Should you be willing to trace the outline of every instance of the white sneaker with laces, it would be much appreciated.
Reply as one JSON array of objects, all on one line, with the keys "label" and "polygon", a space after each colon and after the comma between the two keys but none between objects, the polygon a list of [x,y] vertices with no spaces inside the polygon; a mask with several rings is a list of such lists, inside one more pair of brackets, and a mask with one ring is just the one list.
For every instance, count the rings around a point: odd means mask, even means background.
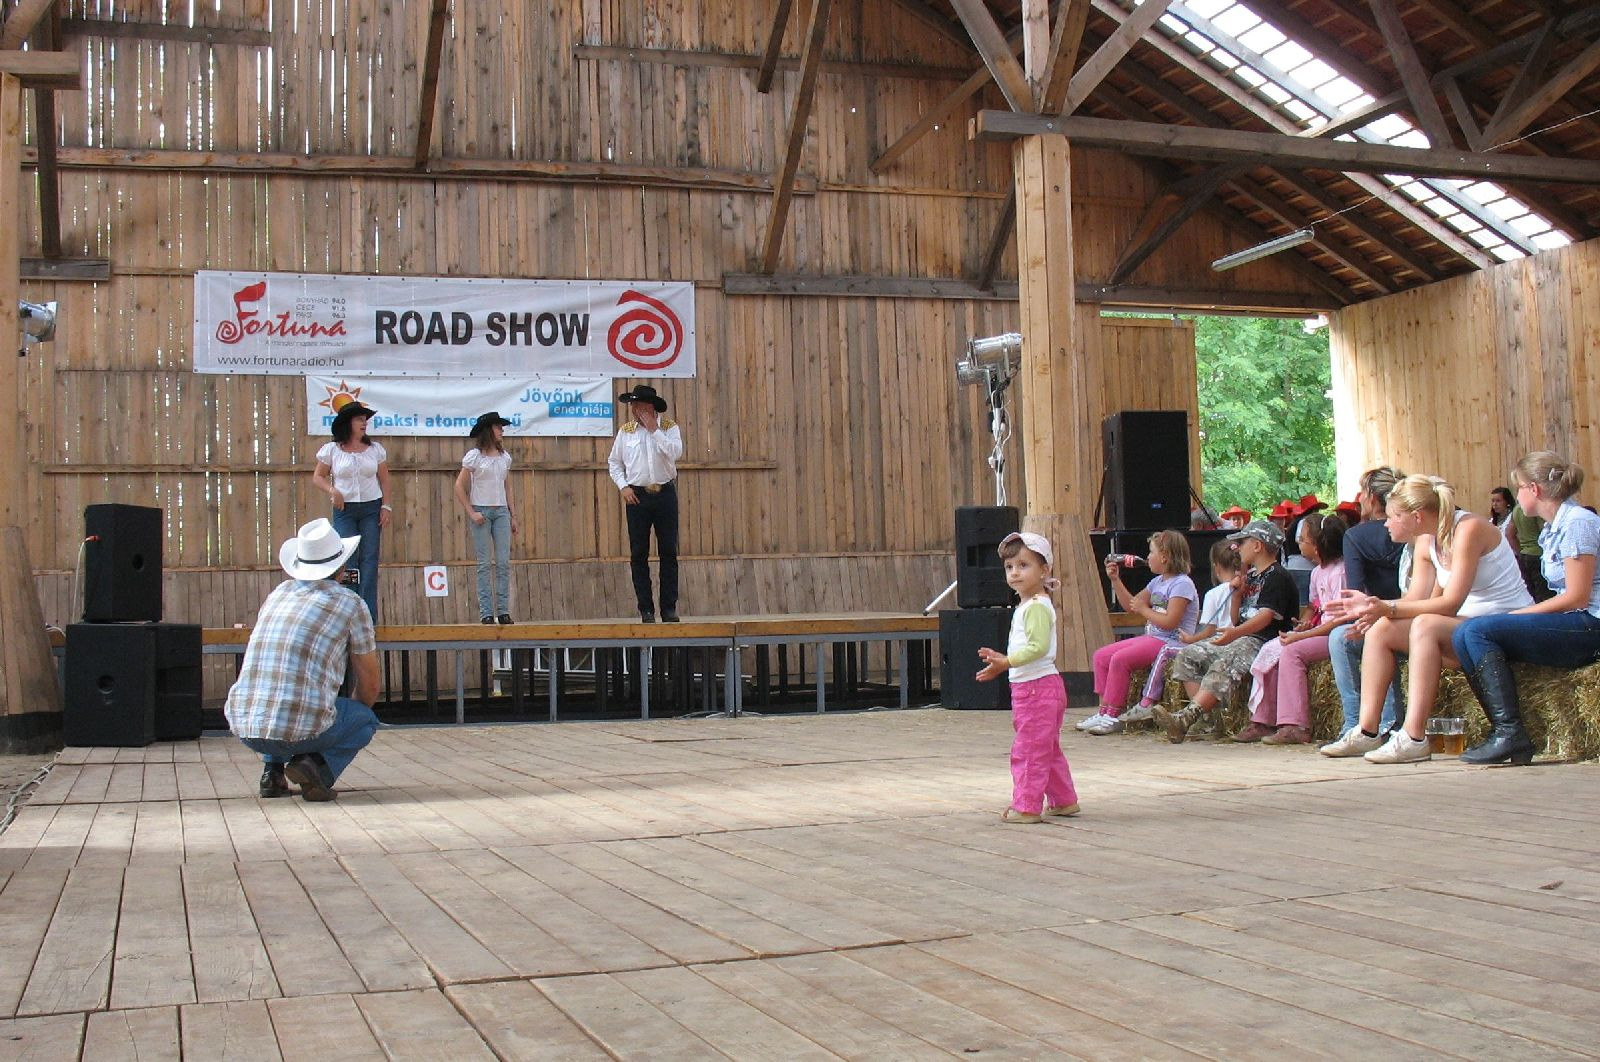
[{"label": "white sneaker with laces", "polygon": [[1107,716],[1098,711],[1085,719],[1075,724],[1075,728],[1080,731],[1087,731],[1108,721],[1111,717]]},{"label": "white sneaker with laces", "polygon": [[1376,735],[1368,736],[1358,727],[1354,727],[1337,740],[1322,746],[1319,750],[1322,755],[1339,758],[1362,755],[1378,749],[1384,744],[1382,738]]},{"label": "white sneaker with laces", "polygon": [[1104,722],[1088,729],[1087,734],[1094,736],[1105,736],[1123,731],[1125,722],[1119,717],[1106,717]]},{"label": "white sneaker with laces", "polygon": [[1148,721],[1153,718],[1153,711],[1151,706],[1135,705],[1124,710],[1118,718],[1124,723]]},{"label": "white sneaker with laces", "polygon": [[1420,740],[1413,739],[1401,729],[1397,729],[1391,735],[1388,742],[1379,748],[1365,753],[1365,758],[1368,762],[1382,764],[1396,764],[1428,761],[1431,757],[1430,745],[1426,737]]}]

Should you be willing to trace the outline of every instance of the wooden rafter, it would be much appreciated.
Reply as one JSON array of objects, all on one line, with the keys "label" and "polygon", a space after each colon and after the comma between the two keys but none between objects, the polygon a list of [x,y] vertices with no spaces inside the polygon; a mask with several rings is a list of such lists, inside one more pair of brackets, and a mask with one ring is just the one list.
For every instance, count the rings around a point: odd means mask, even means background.
[{"label": "wooden rafter", "polygon": [[1600,67],[1600,40],[1592,43],[1507,113],[1498,113],[1483,134],[1487,146],[1491,149],[1519,136],[1534,120]]},{"label": "wooden rafter", "polygon": [[930,107],[907,131],[879,156],[870,163],[869,169],[876,174],[882,174],[924,137],[938,126],[947,122],[970,99],[993,80],[987,64],[978,68],[966,81]]},{"label": "wooden rafter", "polygon": [[758,92],[765,94],[770,92],[787,27],[792,6],[792,0],[778,0],[767,42],[758,71],[756,85]]},{"label": "wooden rafter", "polygon": [[1378,27],[1400,76],[1419,126],[1435,148],[1453,144],[1449,129],[1430,84],[1430,77],[1417,53],[1394,0],[1369,0]]},{"label": "wooden rafter", "polygon": [[[47,259],[62,258],[60,191],[60,177],[57,162],[57,124],[55,90],[45,85],[34,89],[35,120],[34,137],[38,153],[37,177],[39,202],[41,250]],[[58,51],[61,45],[61,20],[58,8],[52,8],[40,26],[34,38],[35,46],[48,51]]]},{"label": "wooden rafter", "polygon": [[1459,80],[1452,78],[1443,83],[1443,91],[1462,132],[1464,141],[1469,149],[1475,151],[1483,150],[1484,144],[1481,127],[1472,104],[1467,99]]},{"label": "wooden rafter", "polygon": [[[1498,106],[1488,122],[1483,124],[1483,132],[1487,135],[1504,122],[1517,107],[1532,96],[1540,82],[1560,42],[1555,21],[1546,22],[1525,56],[1512,81],[1503,92]],[[1493,140],[1486,139],[1482,142],[1493,144]],[[1475,144],[1475,149],[1483,149]]]},{"label": "wooden rafter", "polygon": [[1170,186],[1150,204],[1136,225],[1126,247],[1108,274],[1109,284],[1121,284],[1184,224],[1214,198],[1218,189],[1245,169],[1243,165],[1217,166],[1201,174],[1191,187],[1180,189],[1180,185]]},{"label": "wooden rafter", "polygon": [[0,73],[10,74],[17,77],[24,87],[38,88],[79,89],[83,87],[83,58],[78,52],[30,51],[0,52]]},{"label": "wooden rafter", "polygon": [[897,5],[953,42],[967,48],[972,48],[972,42],[961,26],[938,12],[927,0],[894,0]]},{"label": "wooden rafter", "polygon": [[827,20],[831,0],[814,0],[803,38],[799,82],[793,102],[784,156],[774,181],[774,192],[761,254],[761,272],[772,273],[776,269],[813,102],[819,64],[827,29]]},{"label": "wooden rafter", "polygon": [[446,25],[449,0],[432,0],[427,41],[425,49],[418,118],[418,131],[413,158],[414,167],[421,170],[426,166],[430,152],[437,105],[438,88],[444,33]]},{"label": "wooden rafter", "polygon": [[1020,0],[1022,51],[1024,71],[1030,85],[1032,109],[1037,110],[1041,98],[1049,60],[1049,49],[1051,38],[1049,10],[1049,0]]},{"label": "wooden rafter", "polygon": [[1030,112],[1033,105],[1033,94],[1026,75],[983,0],[949,0],[954,8],[1010,107],[1016,112]]},{"label": "wooden rafter", "polygon": [[1340,117],[1294,134],[1305,138],[1336,137],[1351,133],[1398,110],[1408,100],[1404,90],[1398,90]]},{"label": "wooden rafter", "polygon": [[18,0],[0,30],[0,50],[18,49],[27,41],[54,5],[57,0]]},{"label": "wooden rafter", "polygon": [[1068,89],[1075,70],[1090,7],[1090,0],[1064,0],[1059,6],[1052,25],[1048,62],[1042,84],[1038,109],[1040,113],[1059,113],[1065,105]]},{"label": "wooden rafter", "polygon": [[978,273],[976,284],[979,291],[992,291],[1005,250],[1014,234],[1016,219],[1016,196],[1014,188],[1006,199],[987,245]]},{"label": "wooden rafter", "polygon": [[1072,114],[1082,103],[1166,11],[1172,0],[1147,0],[1133,12],[1127,15],[1118,27],[1072,77],[1060,114]]}]

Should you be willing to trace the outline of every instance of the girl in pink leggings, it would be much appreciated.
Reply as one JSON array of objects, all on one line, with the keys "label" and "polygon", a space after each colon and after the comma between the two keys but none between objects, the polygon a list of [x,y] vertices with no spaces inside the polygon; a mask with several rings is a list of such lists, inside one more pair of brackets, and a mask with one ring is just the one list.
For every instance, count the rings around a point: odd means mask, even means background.
[{"label": "girl in pink leggings", "polygon": [[1096,713],[1076,726],[1097,736],[1120,731],[1125,723],[1120,717],[1128,703],[1131,673],[1152,664],[1165,646],[1181,646],[1180,636],[1195,632],[1198,614],[1196,586],[1190,577],[1191,561],[1187,540],[1179,531],[1165,530],[1150,536],[1148,565],[1156,577],[1136,596],[1122,583],[1121,566],[1113,557],[1107,559],[1106,574],[1121,608],[1146,620],[1144,633],[1137,637],[1113,642],[1094,652],[1092,664],[1095,690],[1100,701]]}]

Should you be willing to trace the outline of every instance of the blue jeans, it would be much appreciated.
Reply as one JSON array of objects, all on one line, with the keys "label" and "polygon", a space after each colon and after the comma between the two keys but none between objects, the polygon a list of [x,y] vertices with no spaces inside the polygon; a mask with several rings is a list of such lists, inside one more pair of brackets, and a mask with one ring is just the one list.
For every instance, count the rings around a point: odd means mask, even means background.
[{"label": "blue jeans", "polygon": [[331,523],[342,538],[360,534],[361,540],[353,557],[361,576],[360,595],[365,603],[375,626],[378,620],[377,604],[378,596],[378,568],[381,531],[379,523],[381,513],[382,499],[363,502],[346,502],[343,508],[332,512]]},{"label": "blue jeans", "polygon": [[1480,668],[1486,653],[1498,648],[1507,659],[1560,668],[1577,668],[1594,663],[1600,655],[1600,619],[1583,610],[1556,613],[1513,614],[1505,613],[1472,618],[1458,626],[1452,636],[1453,649],[1464,670],[1470,674]]},{"label": "blue jeans", "polygon": [[[1334,628],[1329,637],[1329,656],[1341,702],[1343,720],[1341,734],[1346,733],[1357,726],[1360,717],[1362,638],[1352,636],[1354,628],[1347,624]],[[1397,670],[1384,702],[1379,732],[1392,729],[1400,712],[1400,687],[1398,664],[1401,654],[1397,654]]]},{"label": "blue jeans", "polygon": [[[490,617],[509,613],[511,519],[508,508],[504,506],[474,506],[475,511],[485,517],[483,523],[471,522],[471,528],[477,563],[477,592],[481,617]],[[494,585],[492,598],[490,585],[491,569],[494,568]]]},{"label": "blue jeans", "polygon": [[243,744],[262,755],[265,765],[286,764],[294,755],[320,752],[336,780],[362,748],[366,747],[381,724],[370,706],[352,698],[340,697],[335,700],[336,720],[323,732],[305,740],[294,742],[256,738],[241,738]]}]

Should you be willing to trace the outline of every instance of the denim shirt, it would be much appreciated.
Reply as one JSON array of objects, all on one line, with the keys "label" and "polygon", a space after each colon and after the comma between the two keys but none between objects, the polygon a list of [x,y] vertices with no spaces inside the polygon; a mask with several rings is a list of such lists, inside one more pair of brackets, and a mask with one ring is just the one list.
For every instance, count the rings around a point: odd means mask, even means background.
[{"label": "denim shirt", "polygon": [[[1539,535],[1539,545],[1543,548],[1542,572],[1550,588],[1558,593],[1566,588],[1565,559],[1586,554],[1600,559],[1600,517],[1569,499],[1561,504],[1554,518],[1546,523]],[[1597,564],[1589,602],[1585,612],[1600,618],[1600,564]]]}]

